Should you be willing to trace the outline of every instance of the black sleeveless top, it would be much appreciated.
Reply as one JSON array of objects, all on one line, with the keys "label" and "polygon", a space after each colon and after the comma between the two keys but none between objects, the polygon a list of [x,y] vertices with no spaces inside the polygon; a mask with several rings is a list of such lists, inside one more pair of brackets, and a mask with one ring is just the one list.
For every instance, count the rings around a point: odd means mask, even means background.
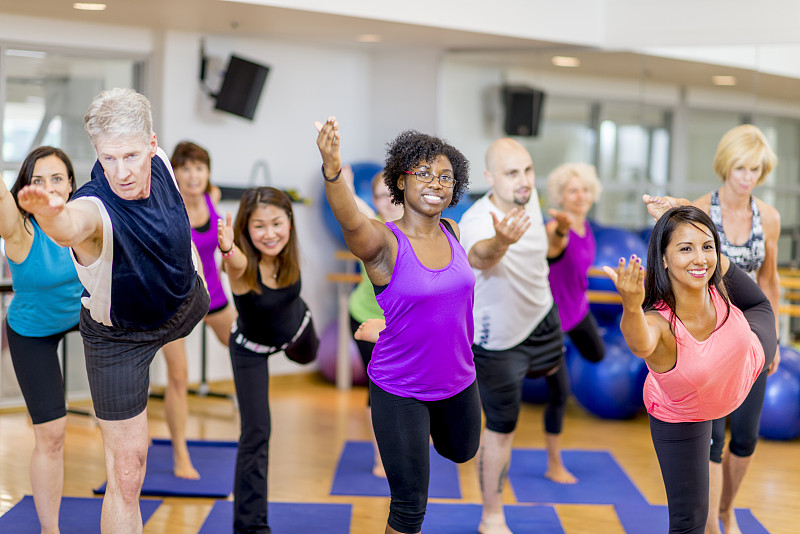
[{"label": "black sleeveless top", "polygon": [[240,295],[233,294],[233,301],[238,312],[237,329],[244,337],[253,342],[269,346],[279,346],[290,341],[300,327],[307,309],[305,302],[300,298],[301,280],[289,286],[275,289],[263,285],[259,271],[257,281],[263,293],[259,294],[253,291]]}]

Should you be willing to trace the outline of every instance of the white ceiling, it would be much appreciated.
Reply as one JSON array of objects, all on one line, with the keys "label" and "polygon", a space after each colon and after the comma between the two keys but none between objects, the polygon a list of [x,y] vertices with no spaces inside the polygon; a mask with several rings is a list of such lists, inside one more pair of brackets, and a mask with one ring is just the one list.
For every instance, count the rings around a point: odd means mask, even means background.
[{"label": "white ceiling", "polygon": [[[70,0],[0,0],[0,13],[30,16],[41,16],[63,20],[143,27],[156,30],[174,30],[204,33],[210,35],[235,35],[283,40],[321,46],[370,47],[374,49],[415,48],[433,48],[451,51],[467,51],[480,54],[488,61],[499,61],[519,65],[535,66],[540,70],[557,70],[544,58],[557,53],[580,57],[582,66],[574,71],[583,75],[613,77],[696,87],[712,87],[711,76],[723,74],[736,76],[739,83],[733,91],[758,94],[759,98],[797,100],[800,94],[800,79],[757,73],[749,70],[643,55],[629,51],[606,51],[584,46],[571,46],[560,43],[449,29],[437,29],[427,25],[417,25],[283,8],[215,0],[104,0],[108,7],[105,11],[89,12],[74,10]],[[356,37],[363,34],[380,34],[381,43],[358,43]]]}]

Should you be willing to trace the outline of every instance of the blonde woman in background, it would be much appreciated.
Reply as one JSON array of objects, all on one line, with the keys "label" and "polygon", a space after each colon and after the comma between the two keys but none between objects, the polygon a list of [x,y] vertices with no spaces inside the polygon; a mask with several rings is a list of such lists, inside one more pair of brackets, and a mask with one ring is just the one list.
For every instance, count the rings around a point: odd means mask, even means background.
[{"label": "blonde woman in background", "polygon": [[563,331],[568,335],[579,352],[587,361],[596,362],[602,360],[605,354],[605,348],[595,320],[589,309],[587,271],[594,263],[596,251],[594,235],[587,219],[587,214],[599,196],[602,188],[596,174],[594,166],[584,163],[566,163],[551,171],[547,181],[547,194],[550,205],[570,216],[570,227],[565,236],[561,235],[556,218],[546,224],[547,234],[554,233],[565,239],[550,239],[547,257],[550,269],[549,274],[550,287],[559,311]]}]

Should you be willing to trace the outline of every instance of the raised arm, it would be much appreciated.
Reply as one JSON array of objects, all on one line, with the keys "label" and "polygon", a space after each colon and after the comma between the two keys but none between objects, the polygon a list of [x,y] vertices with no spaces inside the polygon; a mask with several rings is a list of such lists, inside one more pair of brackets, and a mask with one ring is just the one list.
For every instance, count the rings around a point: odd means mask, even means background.
[{"label": "raised arm", "polygon": [[780,235],[780,216],[777,210],[766,204],[759,202],[759,207],[761,211],[765,242],[765,259],[757,274],[757,283],[769,300],[775,314],[776,332],[779,331],[778,315],[780,302],[780,282],[777,267],[778,240]]},{"label": "raised arm", "polygon": [[32,240],[32,235],[25,231],[23,218],[12,195],[6,186],[3,180],[0,180],[0,235],[6,242],[6,254],[13,261],[19,261],[23,260],[31,246]]},{"label": "raised arm", "polygon": [[346,243],[351,252],[367,264],[376,262],[390,250],[392,245],[389,240],[394,238],[390,231],[379,222],[368,217],[359,210],[353,195],[345,180],[341,178],[342,165],[340,153],[340,135],[336,118],[331,116],[324,124],[315,122],[318,133],[317,143],[323,162],[323,173],[326,196],[334,215],[341,226]]},{"label": "raised arm", "polygon": [[234,243],[234,233],[232,225],[232,213],[228,211],[224,219],[220,218],[218,222],[218,246],[222,254],[223,262],[223,268],[232,284],[241,278],[244,273],[247,266],[247,258]]},{"label": "raised arm", "polygon": [[620,329],[631,352],[638,357],[646,359],[655,353],[661,338],[661,330],[656,322],[649,319],[642,309],[645,295],[644,283],[645,272],[641,264],[641,259],[633,254],[630,259],[630,264],[626,267],[625,259],[621,257],[616,270],[606,265],[602,268],[614,283],[622,298],[623,312],[620,324]]},{"label": "raised arm", "polygon": [[510,245],[516,243],[530,226],[529,215],[521,208],[515,207],[506,214],[502,220],[498,220],[494,212],[491,212],[495,233],[494,237],[476,242],[470,249],[468,253],[468,261],[473,268],[480,269],[488,269],[500,262]]},{"label": "raised arm", "polygon": [[102,219],[98,207],[91,201],[84,199],[78,199],[65,203],[64,199],[54,195],[50,195],[44,188],[34,185],[28,185],[20,190],[18,197],[20,207],[35,216],[37,222],[44,232],[55,242],[61,246],[74,248],[82,262],[92,261],[98,257],[102,249],[103,229]]},{"label": "raised arm", "polygon": [[546,230],[548,238],[548,245],[547,258],[557,258],[566,248],[569,241],[569,232],[572,221],[572,217],[565,211],[551,209],[547,212],[553,217],[546,225]]}]

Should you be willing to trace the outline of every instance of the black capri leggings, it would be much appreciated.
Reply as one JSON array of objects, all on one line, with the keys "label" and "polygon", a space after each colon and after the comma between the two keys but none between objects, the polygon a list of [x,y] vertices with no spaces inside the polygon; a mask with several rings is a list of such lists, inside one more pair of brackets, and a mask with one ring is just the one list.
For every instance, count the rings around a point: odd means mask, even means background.
[{"label": "black capri leggings", "polygon": [[64,385],[58,354],[58,345],[68,332],[77,331],[78,324],[65,332],[43,337],[34,337],[24,336],[14,331],[6,320],[6,329],[12,363],[17,380],[33,424],[41,424],[66,416],[66,407]]},{"label": "black capri leggings", "polygon": [[[729,415],[731,438],[729,448],[731,453],[740,457],[748,457],[754,453],[757,442],[760,419],[766,387],[767,374],[766,369],[774,358],[777,347],[777,340],[773,310],[762,290],[743,270],[733,264],[725,275],[724,280],[732,304],[741,309],[751,328],[755,332],[761,343],[765,354],[764,370],[753,385],[745,401]],[[713,421],[710,460],[720,464],[725,441],[726,417]]]},{"label": "black capri leggings", "polygon": [[[373,349],[374,351],[375,344],[364,340],[355,340],[365,371],[366,371],[371,360]],[[351,331],[354,336],[361,323],[359,322],[351,315],[350,318],[350,323]],[[367,400],[367,406],[371,406],[371,398],[368,389]]]},{"label": "black capri leggings", "polygon": [[706,457],[711,435],[711,421],[678,423],[667,423],[649,415],[651,435],[661,470],[667,496],[669,515],[669,534],[702,534],[705,530],[709,504],[709,469]]},{"label": "black capri leggings", "polygon": [[391,498],[388,525],[400,533],[420,533],[426,509],[430,467],[429,452],[429,437],[439,455],[458,463],[462,463],[472,459],[477,452],[480,440],[481,416],[479,396],[476,382],[452,397],[438,401],[424,401],[393,395],[370,382],[373,424],[379,450],[390,486]]},{"label": "black capri leggings", "polygon": [[591,312],[587,311],[586,315],[577,325],[566,333],[583,358],[590,362],[599,362],[604,358],[605,352],[605,346],[602,338],[600,335],[596,321]]}]

